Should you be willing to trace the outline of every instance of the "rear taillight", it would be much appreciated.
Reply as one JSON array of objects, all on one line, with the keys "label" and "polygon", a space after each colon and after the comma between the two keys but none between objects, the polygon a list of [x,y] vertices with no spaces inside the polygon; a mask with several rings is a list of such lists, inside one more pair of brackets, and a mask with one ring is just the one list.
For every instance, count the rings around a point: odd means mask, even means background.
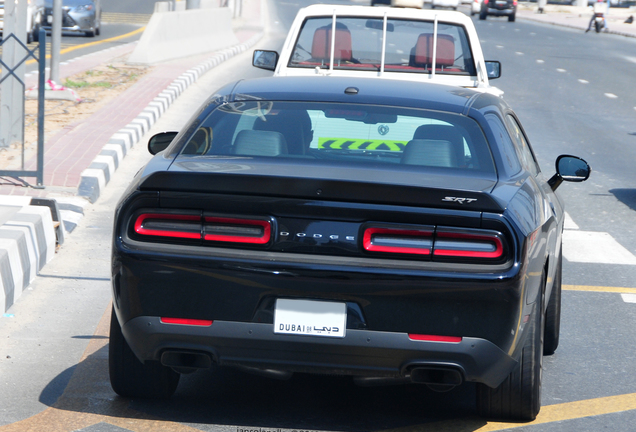
[{"label": "rear taillight", "polygon": [[506,250],[504,236],[498,231],[475,229],[459,229],[444,227],[423,227],[417,228],[400,226],[395,228],[384,226],[368,226],[363,230],[362,245],[364,250],[371,253],[419,255],[421,259],[428,259],[444,261],[462,260],[471,260],[493,262],[498,262],[505,259]]},{"label": "rear taillight", "polygon": [[201,217],[197,215],[163,214],[159,213],[143,213],[135,219],[134,229],[137,234],[147,236],[168,237],[188,239],[200,239],[202,230],[201,223]]},{"label": "rear taillight", "polygon": [[189,319],[181,318],[161,317],[160,319],[161,323],[168,324],[184,325],[195,326],[211,326],[214,322],[211,320]]},{"label": "rear taillight", "polygon": [[271,221],[215,217],[204,217],[204,240],[211,241],[215,241],[241,243],[264,244],[269,243],[271,236]]},{"label": "rear taillight", "polygon": [[372,252],[396,253],[430,255],[433,244],[433,230],[415,230],[371,227],[365,230],[363,240],[363,246],[365,250]]},{"label": "rear taillight", "polygon": [[268,219],[253,219],[234,217],[205,216],[200,214],[186,214],[151,212],[144,212],[137,215],[134,221],[134,232],[141,238],[155,239],[167,238],[215,242],[261,245],[268,244],[272,236],[272,221]]},{"label": "rear taillight", "polygon": [[498,259],[502,257],[504,252],[502,237],[497,232],[454,231],[438,228],[436,234],[433,255],[443,257],[462,257],[473,258]]}]

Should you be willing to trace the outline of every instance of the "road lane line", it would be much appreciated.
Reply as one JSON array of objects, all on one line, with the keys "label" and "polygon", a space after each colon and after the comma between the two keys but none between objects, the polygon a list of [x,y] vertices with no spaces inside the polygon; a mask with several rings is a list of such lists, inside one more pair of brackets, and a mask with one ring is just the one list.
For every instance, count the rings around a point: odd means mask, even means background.
[{"label": "road lane line", "polygon": [[536,62],[540,64],[546,63],[545,62],[545,61],[541,59],[537,59]]},{"label": "road lane line", "polygon": [[623,293],[621,296],[624,302],[629,303],[636,303],[636,293],[634,294]]},{"label": "road lane line", "polygon": [[605,96],[612,99],[618,98],[618,96],[612,93],[604,93]]},{"label": "road lane line", "polygon": [[582,79],[578,79],[579,82],[583,84],[589,84],[589,81]]},{"label": "road lane line", "polygon": [[558,71],[556,72],[564,73],[568,71],[565,69],[559,68],[555,69]]},{"label": "road lane line", "polygon": [[615,287],[601,286],[594,286],[572,285],[566,285],[562,285],[562,289],[566,291],[572,291],[595,292],[614,293],[629,294],[636,295],[636,288]]},{"label": "road lane line", "polygon": [[570,262],[630,265],[636,265],[636,256],[614,239],[609,233],[572,230],[564,230],[563,235],[563,256]]},{"label": "road lane line", "polygon": [[[123,39],[128,37],[133,36],[144,31],[146,27],[145,26],[138,29],[128,33],[118,36],[98,41],[96,41],[84,44],[76,45],[60,51],[60,55],[64,54],[80,49],[92,46],[98,45]],[[28,65],[36,62],[36,60],[32,59],[24,63]],[[46,55],[46,59],[51,59],[51,54]]]}]

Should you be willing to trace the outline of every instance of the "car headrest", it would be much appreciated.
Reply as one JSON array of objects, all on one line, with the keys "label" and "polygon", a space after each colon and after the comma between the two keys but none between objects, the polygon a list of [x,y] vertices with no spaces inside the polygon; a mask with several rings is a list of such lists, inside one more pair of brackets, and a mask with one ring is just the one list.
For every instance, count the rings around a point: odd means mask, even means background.
[{"label": "car headrest", "polygon": [[277,156],[283,154],[287,154],[287,147],[284,136],[281,133],[273,131],[242,130],[236,136],[231,153],[238,155],[261,156]]},{"label": "car headrest", "polygon": [[438,167],[457,167],[457,162],[456,155],[450,142],[446,140],[415,139],[408,142],[405,148],[402,156],[401,163],[411,165],[416,165]]},{"label": "car headrest", "polygon": [[[331,52],[331,37],[332,29],[330,24],[319,28],[315,30],[312,46],[312,58],[324,60],[329,60]],[[336,30],[334,52],[334,60],[341,60],[348,61],[352,59],[352,43],[351,34],[347,27],[342,24],[336,23]]]},{"label": "car headrest", "polygon": [[257,118],[254,123],[253,129],[261,131],[273,131],[280,132],[285,138],[287,146],[288,152],[292,154],[304,154],[310,143],[312,135],[311,136],[312,122],[306,110],[281,110],[275,115],[269,115]]},{"label": "car headrest", "polygon": [[[451,66],[454,64],[455,56],[455,46],[453,36],[437,33],[437,40],[436,66]],[[415,63],[431,65],[433,61],[433,47],[434,35],[431,33],[424,33],[419,35],[415,49]]]}]

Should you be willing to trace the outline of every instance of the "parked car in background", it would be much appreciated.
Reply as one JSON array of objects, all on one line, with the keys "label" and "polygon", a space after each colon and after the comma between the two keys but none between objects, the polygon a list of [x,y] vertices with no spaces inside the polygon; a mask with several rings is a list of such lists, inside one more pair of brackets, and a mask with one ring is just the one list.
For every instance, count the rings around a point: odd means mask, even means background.
[{"label": "parked car in background", "polygon": [[432,0],[431,3],[431,7],[432,9],[439,8],[449,8],[455,10],[459,7],[460,3],[460,0]]},{"label": "parked car in background", "polygon": [[[26,29],[27,43],[37,42],[39,37],[39,30],[42,23],[44,11],[44,0],[28,0],[27,7],[27,18]],[[4,25],[4,0],[0,0],[0,34],[4,35],[3,31]]]},{"label": "parked car in background", "polygon": [[514,22],[516,18],[517,4],[517,0],[483,0],[481,7],[479,19],[484,21],[489,15],[494,16],[507,16],[509,22]]},{"label": "parked car in background", "polygon": [[296,76],[263,78],[230,83],[214,93],[181,132],[165,132],[152,137],[148,146],[154,157],[135,177],[115,209],[111,273],[113,302],[109,350],[110,381],[115,392],[127,398],[169,397],[175,392],[181,375],[216,365],[286,380],[296,373],[349,375],[357,385],[418,384],[443,392],[467,382],[476,383],[476,406],[483,417],[529,421],[539,413],[543,355],[553,354],[558,346],[561,303],[561,242],[565,216],[563,202],[555,191],[565,181],[586,181],[591,171],[586,161],[564,154],[556,160],[556,172],[543,174],[515,113],[502,98],[472,89],[437,84],[415,85],[411,81],[370,78]]},{"label": "parked car in background", "polygon": [[[62,32],[84,33],[87,37],[93,37],[100,34],[101,28],[101,15],[102,13],[101,0],[63,0],[62,11]],[[45,6],[43,27],[50,32],[53,21],[53,0],[45,0]]]}]

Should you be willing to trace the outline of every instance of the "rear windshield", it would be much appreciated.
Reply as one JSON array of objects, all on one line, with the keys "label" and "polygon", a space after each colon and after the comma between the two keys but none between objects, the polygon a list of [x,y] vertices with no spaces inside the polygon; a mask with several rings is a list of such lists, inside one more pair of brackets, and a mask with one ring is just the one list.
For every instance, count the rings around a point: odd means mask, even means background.
[{"label": "rear windshield", "polygon": [[[452,75],[477,75],[465,29],[460,25],[437,22],[437,35],[434,22],[397,19],[387,19],[387,25],[384,70],[388,72],[419,73],[430,74],[434,63],[436,73]],[[337,17],[334,45],[334,69],[343,69],[373,71],[379,71],[381,66],[383,43],[383,20],[357,17]],[[330,68],[332,44],[331,38],[333,17],[309,18],[304,22],[288,66],[294,68]]]},{"label": "rear windshield", "polygon": [[242,101],[221,105],[216,109],[195,128],[181,149],[181,156],[206,156],[302,159],[307,163],[379,166],[400,164],[437,170],[465,170],[494,173],[495,169],[487,143],[479,126],[474,120],[461,115],[416,109],[351,104],[263,101]]}]

